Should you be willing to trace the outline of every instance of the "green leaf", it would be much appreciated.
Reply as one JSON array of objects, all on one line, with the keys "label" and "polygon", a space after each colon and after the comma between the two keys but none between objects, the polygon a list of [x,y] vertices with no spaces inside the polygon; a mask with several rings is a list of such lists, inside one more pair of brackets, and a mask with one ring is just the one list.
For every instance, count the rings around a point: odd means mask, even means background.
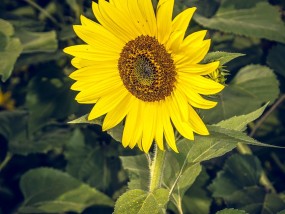
[{"label": "green leaf", "polygon": [[236,154],[229,158],[224,165],[223,170],[219,172],[217,176],[209,188],[213,193],[213,197],[220,197],[224,199],[228,206],[233,208],[242,209],[249,213],[257,214],[261,213],[265,214],[276,213],[281,210],[285,208],[285,204],[278,195],[271,193],[268,194],[264,188],[259,187],[259,183],[262,172],[262,167],[260,162],[255,156],[249,155],[240,155]]},{"label": "green leaf", "polygon": [[231,53],[219,51],[215,51],[217,52],[212,52],[207,54],[203,61],[203,63],[207,63],[215,61],[219,61],[220,62],[220,66],[225,64],[229,62],[238,57],[243,56],[246,54],[238,53]]},{"label": "green leaf", "polygon": [[243,210],[231,209],[224,209],[215,213],[218,214],[246,214],[248,213]]},{"label": "green leaf", "polygon": [[273,103],[277,98],[279,93],[278,82],[274,73],[267,67],[259,65],[250,65],[241,69],[234,78],[231,82],[216,98],[216,100],[218,103],[216,107],[210,110],[204,110],[200,113],[205,117],[204,120],[207,123],[216,123],[234,116],[247,114],[257,109],[263,104],[268,102]]},{"label": "green leaf", "polygon": [[[104,118],[102,117],[91,120],[88,120],[88,114],[86,114],[76,119],[69,122],[69,123],[74,124],[78,124],[82,123],[93,124],[102,126]],[[107,130],[107,133],[114,139],[119,142],[123,141],[122,140],[123,130],[124,127],[122,123],[118,124],[118,125],[111,129]]]},{"label": "green leaf", "polygon": [[224,120],[220,122],[217,124],[216,125],[223,128],[229,128],[233,130],[244,131],[244,130],[246,127],[246,125],[260,117],[264,111],[268,104],[267,102],[267,104],[260,108],[250,113],[245,115],[235,116],[227,120]]},{"label": "green leaf", "polygon": [[209,196],[208,191],[207,193],[205,186],[209,184],[208,183],[209,177],[204,167],[201,172],[193,184],[186,193],[183,198],[183,209],[184,213],[197,214],[195,213],[204,214],[208,214],[210,211],[210,207],[212,200]]},{"label": "green leaf", "polygon": [[94,187],[101,190],[106,190],[111,182],[111,173],[108,166],[108,159],[102,153],[101,147],[92,147],[86,144],[84,136],[82,132],[78,129],[76,129],[73,134],[70,140],[66,146],[66,150],[64,154],[67,161],[66,171],[73,176],[82,181],[89,184]]},{"label": "green leaf", "polygon": [[256,214],[262,213],[263,214],[269,214],[276,213],[279,211],[283,210],[285,208],[285,204],[283,200],[279,197],[279,195],[272,193],[267,193],[263,188],[255,186],[250,186],[252,187],[244,187],[244,188],[233,193],[225,198],[224,199],[228,205],[228,206],[244,210],[251,214],[251,213]]},{"label": "green leaf", "polygon": [[[187,159],[184,159],[184,162],[180,164],[180,167],[171,167],[167,166],[172,164],[166,164],[165,168],[169,168],[170,169],[165,169],[162,183],[167,187],[167,189],[171,192],[169,193],[171,197],[170,199],[172,203],[176,206],[178,210],[182,210],[182,200],[185,193],[190,187],[194,182],[201,171],[201,165],[196,163],[196,164],[187,163]],[[174,153],[168,153],[165,159],[171,162],[169,163],[173,163],[173,159],[169,156],[173,155],[174,157]],[[176,158],[179,159],[179,157]]]},{"label": "green leaf", "polygon": [[131,214],[135,213],[140,214],[145,214],[150,213],[157,214],[161,214],[165,213],[165,207],[168,201],[168,190],[164,189],[158,189],[153,192],[148,192],[138,189],[133,189],[135,190],[130,190],[125,193],[121,196],[120,196],[115,205],[115,209],[114,214],[120,214],[122,213],[127,214]]},{"label": "green leaf", "polygon": [[282,148],[284,147],[273,146],[275,145],[266,144],[259,142],[256,140],[250,137],[245,133],[238,131],[220,127],[215,125],[211,125],[213,126],[208,126],[208,129],[210,133],[216,137],[221,139],[228,140],[229,143],[234,143],[234,144],[238,143],[242,143],[251,145],[268,147],[277,148]]},{"label": "green leaf", "polygon": [[213,192],[213,197],[227,197],[233,193],[245,187],[254,186],[258,185],[262,171],[261,165],[259,161],[255,156],[247,155],[239,155],[237,154],[230,157],[226,162],[221,172],[219,172],[217,176],[213,182],[210,186],[210,190]]},{"label": "green leaf", "polygon": [[20,40],[17,38],[12,37],[14,33],[14,29],[12,25],[8,22],[2,19],[0,19],[0,68],[0,72],[1,80],[4,82],[9,78],[12,72],[15,63],[23,49]]},{"label": "green leaf", "polygon": [[17,110],[13,111],[1,111],[0,114],[0,135],[4,136],[7,140],[11,140],[16,138],[26,131],[25,128],[27,125],[27,120],[28,112],[23,110]]},{"label": "green leaf", "polygon": [[[225,5],[222,4],[217,12],[213,17],[209,18],[204,17],[198,14],[194,17],[195,21],[205,27],[218,30],[229,33],[233,33],[239,35],[245,35],[243,36],[262,38],[274,41],[285,43],[285,27],[281,19],[281,15],[277,8],[273,7],[269,3],[265,2],[258,2],[254,7],[250,8],[240,9],[242,8],[237,9],[233,7],[229,7],[223,8]],[[231,3],[230,4],[235,1],[231,1],[227,1]]]},{"label": "green leaf", "polygon": [[24,196],[24,202],[18,211],[21,213],[32,213],[31,210],[37,211],[41,213],[60,213],[70,211],[81,213],[85,208],[94,205],[98,205],[113,206],[113,201],[109,197],[85,184],[84,184],[67,174],[57,170],[49,168],[37,168],[29,171],[21,177],[20,186],[22,192]]},{"label": "green leaf", "polygon": [[13,36],[14,32],[14,29],[12,25],[7,21],[3,19],[0,19],[0,32],[1,32],[8,37],[9,37]]},{"label": "green leaf", "polygon": [[283,57],[285,54],[285,45],[277,44],[279,45],[274,46],[270,51],[267,57],[267,63],[274,71],[278,73],[284,77],[285,77],[285,62]]},{"label": "green leaf", "polygon": [[141,189],[147,191],[148,189],[150,172],[149,169],[149,162],[147,158],[147,155],[139,155],[135,156],[121,156],[120,159],[121,159],[123,168],[128,171],[130,182],[129,180],[128,187],[131,189]]},{"label": "green leaf", "polygon": [[70,130],[56,127],[55,128],[42,132],[40,132],[34,135],[27,137],[29,136],[23,137],[25,136],[16,136],[18,137],[12,139],[9,143],[9,151],[14,154],[27,155],[37,153],[46,153],[50,151],[56,151],[56,150],[60,151],[70,138],[70,134],[71,134]]},{"label": "green leaf", "polygon": [[16,32],[17,37],[19,38],[22,44],[23,49],[23,53],[27,53],[44,52],[52,52],[56,51],[58,47],[57,42],[56,33],[55,31],[43,32],[30,32],[26,30],[20,29],[19,28]]},{"label": "green leaf", "polygon": [[74,98],[74,92],[70,90],[71,81],[64,77],[59,76],[59,74],[53,74],[50,70],[49,72],[51,73],[46,76],[42,75],[37,76],[30,81],[28,86],[28,90],[26,98],[26,105],[31,113],[29,120],[29,131],[32,132],[39,129],[43,126],[53,118],[59,119],[63,119],[73,113],[77,107],[77,103],[75,103]]}]

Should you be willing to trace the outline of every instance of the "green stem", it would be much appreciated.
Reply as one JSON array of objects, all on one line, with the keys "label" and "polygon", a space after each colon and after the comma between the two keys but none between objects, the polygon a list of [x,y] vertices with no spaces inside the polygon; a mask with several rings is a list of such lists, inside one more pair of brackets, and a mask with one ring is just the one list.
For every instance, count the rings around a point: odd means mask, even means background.
[{"label": "green stem", "polygon": [[[276,191],[274,187],[268,178],[264,170],[263,170],[261,174],[260,180],[260,184],[264,186],[265,188],[269,190],[273,193],[276,193]],[[252,151],[248,145],[239,143],[238,142],[237,149],[238,150],[240,154],[252,154]]]},{"label": "green stem", "polygon": [[164,166],[165,154],[166,152],[159,149],[155,143],[154,156],[151,164],[150,173],[150,180],[149,191],[152,192],[157,189],[160,188],[161,184],[161,180],[163,173]]},{"label": "green stem", "polygon": [[5,167],[11,159],[12,158],[12,154],[11,153],[7,153],[6,157],[5,158],[1,164],[0,165],[0,172],[4,169],[2,168],[6,168]]}]

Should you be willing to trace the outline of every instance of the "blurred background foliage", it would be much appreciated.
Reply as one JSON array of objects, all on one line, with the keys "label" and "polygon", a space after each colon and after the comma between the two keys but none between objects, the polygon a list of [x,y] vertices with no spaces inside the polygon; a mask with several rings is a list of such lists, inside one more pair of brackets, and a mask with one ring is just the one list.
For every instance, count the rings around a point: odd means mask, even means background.
[{"label": "blurred background foliage", "polygon": [[[74,70],[70,64],[70,57],[62,53],[62,49],[67,46],[82,43],[75,35],[72,29],[72,24],[79,24],[80,13],[94,19],[91,9],[92,0],[0,0],[0,9],[0,102],[0,213],[112,213],[116,199],[129,188],[146,185],[148,176],[146,157],[131,155],[141,155],[141,151],[125,149],[116,140],[120,139],[120,128],[104,134],[99,125],[79,125],[66,123],[88,113],[92,105],[79,105],[74,101],[75,93],[69,89],[72,82],[67,76]],[[212,51],[223,51],[242,54],[221,68],[229,71],[226,82],[228,86],[220,95],[212,98],[219,100],[219,105],[212,110],[199,112],[208,124],[213,124],[237,115],[245,115],[257,109],[270,100],[269,105],[261,118],[255,122],[250,122],[246,133],[262,142],[279,146],[285,146],[285,60],[285,35],[284,14],[285,0],[188,0],[175,0],[174,15],[188,7],[197,6],[198,9],[188,33],[203,29],[209,29],[208,37],[212,39]],[[183,200],[181,204],[184,213],[196,214],[219,213],[246,213],[261,214],[285,213],[285,176],[285,160],[284,149],[261,147],[251,147],[252,151],[232,148],[226,149],[232,152],[218,158],[223,152],[198,161],[205,161],[201,165],[190,166],[190,174],[197,174],[197,179],[187,183]],[[272,186],[265,186],[259,181],[264,172]],[[178,213],[174,200],[169,204],[167,212]],[[137,175],[147,180],[139,185]],[[172,168],[179,167],[179,162],[172,162]],[[175,160],[169,155],[169,160]],[[229,208],[244,210],[240,211]]]}]

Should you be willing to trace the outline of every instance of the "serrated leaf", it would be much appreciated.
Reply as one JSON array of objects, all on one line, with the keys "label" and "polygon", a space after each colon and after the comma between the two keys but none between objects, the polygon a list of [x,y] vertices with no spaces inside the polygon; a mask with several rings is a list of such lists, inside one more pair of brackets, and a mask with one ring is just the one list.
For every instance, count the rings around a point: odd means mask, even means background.
[{"label": "serrated leaf", "polygon": [[133,189],[135,190],[130,190],[125,193],[121,196],[120,196],[115,205],[115,209],[114,214],[131,214],[135,213],[140,214],[145,214],[150,213],[157,214],[161,214],[165,213],[165,205],[167,204],[168,200],[168,190],[164,189],[158,189],[153,192],[148,192],[138,189]]},{"label": "serrated leaf", "polygon": [[130,180],[127,186],[131,189],[141,189],[147,191],[148,189],[150,172],[149,171],[149,165],[148,160],[146,155],[138,155],[136,156],[122,156],[120,157],[122,164],[123,168],[128,171],[129,176]]},{"label": "serrated leaf", "polygon": [[107,158],[103,155],[100,147],[91,147],[85,143],[85,139],[83,134],[80,130],[76,129],[73,133],[71,138],[69,142],[67,143],[66,148],[64,155],[67,161],[66,171],[73,176],[78,179],[100,190],[106,190],[108,187],[111,180],[111,174],[109,169],[107,165]]},{"label": "serrated leaf", "polygon": [[67,174],[57,170],[49,168],[37,168],[29,171],[22,176],[20,183],[20,187],[22,192],[24,196],[24,202],[18,211],[21,213],[32,213],[31,210],[36,210],[41,213],[60,213],[70,211],[81,213],[85,208],[94,205],[98,205],[113,206],[113,201],[107,196],[93,188],[85,184],[84,184]]},{"label": "serrated leaf", "polygon": [[230,33],[252,37],[262,38],[274,41],[285,43],[285,27],[281,19],[278,9],[272,6],[266,2],[261,2],[256,4],[253,8],[239,9],[232,7],[227,7],[227,9],[223,9],[223,4],[214,16],[210,18],[206,18],[198,14],[194,17],[195,21],[205,27],[218,30],[225,32]]},{"label": "serrated leaf", "polygon": [[233,60],[234,59],[245,55],[246,54],[238,53],[233,53],[218,51],[214,52],[211,52],[207,54],[203,61],[203,63],[207,63],[215,61],[219,61],[221,66]]},{"label": "serrated leaf", "polygon": [[261,116],[268,104],[267,102],[267,104],[260,108],[250,113],[245,115],[235,116],[227,120],[224,120],[220,122],[217,124],[216,125],[223,128],[229,128],[233,130],[242,131],[246,128],[246,125],[255,120],[259,117]]},{"label": "serrated leaf", "polygon": [[243,210],[231,209],[224,209],[215,213],[218,214],[246,214],[248,213]]},{"label": "serrated leaf", "polygon": [[[102,126],[103,122],[103,117],[100,117],[92,120],[88,120],[88,114],[86,114],[74,120],[68,122],[71,124],[81,124],[79,123],[93,124]],[[119,142],[123,141],[122,140],[123,129],[124,127],[122,123],[118,124],[118,125],[111,129],[107,130],[107,133],[114,139]]]},{"label": "serrated leaf", "polygon": [[242,143],[251,145],[268,147],[277,148],[282,148],[284,147],[279,147],[274,145],[266,144],[259,142],[256,140],[250,137],[245,133],[238,131],[230,129],[224,128],[214,125],[210,126],[208,126],[208,129],[210,133],[216,137],[218,137],[221,139],[228,140],[229,143]]},{"label": "serrated leaf", "polygon": [[284,77],[285,77],[285,62],[283,57],[285,54],[285,45],[277,44],[279,45],[274,46],[269,52],[268,56],[267,57],[267,64],[276,72],[280,74]]},{"label": "serrated leaf", "polygon": [[257,109],[263,104],[268,102],[273,103],[277,98],[279,93],[278,82],[274,73],[268,67],[259,65],[250,65],[241,69],[234,78],[231,82],[216,98],[218,103],[216,107],[210,110],[204,110],[200,112],[203,114],[205,123],[216,123],[234,116],[247,114]]}]

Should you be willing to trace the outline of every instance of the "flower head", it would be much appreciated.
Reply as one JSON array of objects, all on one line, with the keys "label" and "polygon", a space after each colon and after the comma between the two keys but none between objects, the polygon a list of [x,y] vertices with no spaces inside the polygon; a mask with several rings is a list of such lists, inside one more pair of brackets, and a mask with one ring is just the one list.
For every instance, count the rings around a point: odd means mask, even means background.
[{"label": "flower head", "polygon": [[98,3],[93,3],[92,8],[95,16],[99,23],[94,22],[81,15],[81,25],[74,26],[75,33],[87,44],[72,46],[64,49],[65,52],[74,56],[71,64],[78,69],[69,76],[76,81],[70,88],[79,92],[75,99],[80,103],[95,104],[88,117],[89,121],[104,115],[103,130],[111,129],[124,120],[124,128],[122,140],[123,146],[133,148],[136,144],[143,152],[148,152],[154,140],[160,149],[164,149],[164,140],[174,151],[178,152],[175,141],[174,128],[185,138],[194,139],[194,132],[203,135],[209,135],[208,130],[194,108],[209,109],[215,106],[216,102],[204,99],[201,95],[210,95],[221,91],[224,86],[203,76],[210,74],[218,68],[220,62],[213,62],[206,64],[199,64],[208,52],[210,45],[210,40],[204,40],[207,31],[199,31],[185,36],[186,30],[196,8],[190,8],[177,15],[172,21],[172,15],[174,0],[159,0],[155,14],[151,0],[112,0],[108,2],[104,0],[99,0]]}]

